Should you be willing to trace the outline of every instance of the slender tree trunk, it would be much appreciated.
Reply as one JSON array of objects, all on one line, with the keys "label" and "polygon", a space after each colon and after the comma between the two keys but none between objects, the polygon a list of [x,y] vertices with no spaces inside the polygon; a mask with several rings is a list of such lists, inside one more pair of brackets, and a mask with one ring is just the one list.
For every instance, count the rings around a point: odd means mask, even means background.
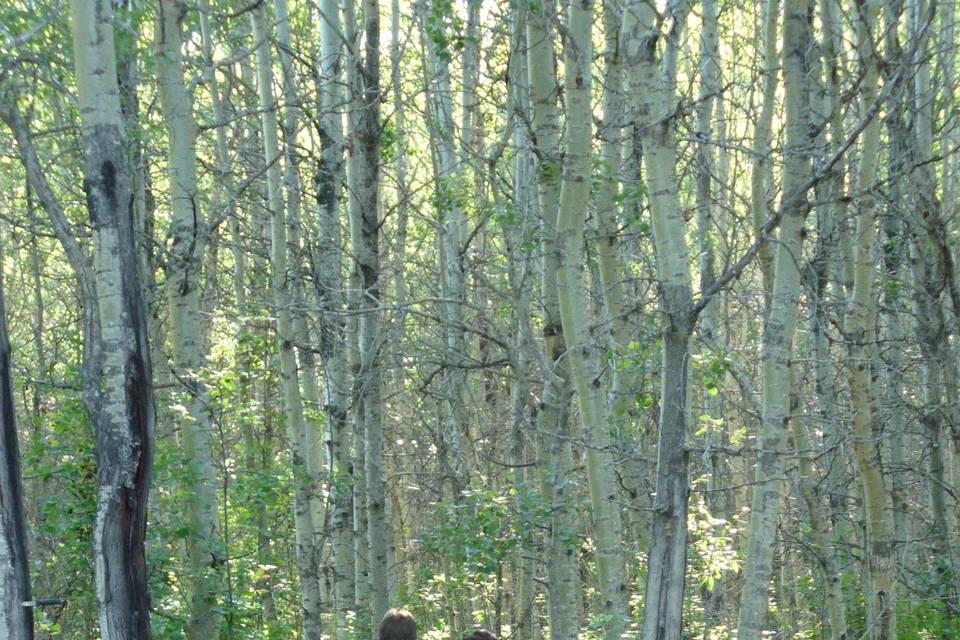
[{"label": "slender tree trunk", "polygon": [[682,629],[682,612],[687,553],[688,457],[685,441],[687,427],[689,338],[694,325],[692,289],[683,213],[680,206],[676,170],[675,124],[671,113],[675,99],[676,49],[689,6],[683,1],[668,4],[669,30],[666,34],[662,61],[657,52],[657,43],[661,38],[660,25],[650,5],[640,1],[629,4],[623,26],[624,60],[629,70],[636,104],[647,190],[650,199],[660,286],[663,340],[656,493],[649,553],[642,633],[643,640],[678,640]]},{"label": "slender tree trunk", "polygon": [[[442,245],[441,277],[446,299],[443,309],[446,322],[446,362],[445,381],[448,409],[444,437],[449,450],[452,467],[452,499],[457,502],[460,493],[468,484],[466,472],[466,454],[463,443],[467,429],[465,356],[466,346],[463,306],[466,300],[466,290],[463,240],[466,226],[465,208],[468,196],[468,178],[464,171],[463,158],[468,155],[469,140],[462,140],[460,157],[455,146],[452,94],[448,53],[443,42],[427,34],[428,59],[427,64],[430,120],[434,126],[431,135],[437,161],[436,188]],[[420,3],[421,23],[426,30],[429,19],[427,4]],[[465,75],[464,99],[473,99],[469,81]],[[463,134],[468,135],[472,125],[472,118],[465,116],[463,123],[469,128]],[[467,59],[465,73],[473,62]]]},{"label": "slender tree trunk", "polygon": [[[877,307],[873,289],[875,281],[877,220],[874,190],[880,134],[880,122],[874,119],[864,131],[857,180],[853,288],[845,320],[850,368],[850,396],[852,419],[852,443],[862,481],[866,519],[867,584],[865,599],[871,637],[883,640],[896,638],[895,553],[893,535],[893,505],[883,474],[878,437],[881,431],[876,423],[872,389],[877,383],[877,368],[871,357],[876,331]],[[861,5],[857,25],[858,52],[865,67],[861,91],[861,113],[866,112],[878,94],[879,70],[872,37],[880,6],[873,4]]]},{"label": "slender tree trunk", "polygon": [[[839,399],[830,345],[832,339],[830,310],[834,308],[841,319],[846,302],[845,288],[848,282],[844,263],[841,230],[846,228],[845,209],[841,196],[844,184],[844,168],[842,159],[816,188],[817,206],[817,246],[812,260],[811,305],[811,332],[813,337],[815,390],[817,394],[822,435],[821,442],[822,458],[819,466],[825,470],[825,483],[834,535],[837,539],[849,542],[847,519],[845,472],[847,468],[847,441],[838,409]],[[841,100],[839,48],[841,33],[836,0],[818,0],[821,29],[820,49],[824,78],[818,116],[830,125],[821,129],[819,145],[821,155],[829,155],[835,152],[843,140],[843,110]],[[817,94],[818,89],[811,88],[812,100]]]},{"label": "slender tree trunk", "polygon": [[628,189],[634,189],[640,175],[624,176],[624,138],[632,128],[627,125],[627,103],[621,57],[620,33],[622,22],[622,3],[618,0],[605,0],[603,4],[604,62],[603,119],[598,131],[600,142],[600,179],[596,195],[596,214],[593,218],[597,236],[596,247],[597,268],[606,326],[609,330],[611,356],[608,360],[611,372],[609,399],[624,475],[628,479],[625,484],[632,503],[632,531],[635,543],[641,547],[647,535],[646,498],[638,488],[645,471],[641,460],[644,452],[642,435],[637,427],[638,411],[636,396],[643,368],[634,361],[638,350],[635,338],[635,320],[641,305],[629,300],[628,285],[630,281],[621,262],[624,252],[619,201],[623,194],[619,188],[622,180]]},{"label": "slender tree trunk", "polygon": [[[364,0],[362,4],[362,33],[350,39],[355,52],[351,60],[351,126],[355,142],[351,150],[354,159],[349,176],[351,198],[350,217],[351,244],[360,281],[359,369],[357,382],[362,401],[366,524],[370,593],[369,601],[371,620],[376,624],[388,610],[389,583],[387,573],[387,540],[392,534],[386,511],[386,495],[383,474],[383,410],[381,392],[380,317],[378,308],[381,303],[379,217],[380,116],[379,6],[374,0]],[[359,38],[362,34],[362,53]]]},{"label": "slender tree trunk", "polygon": [[[836,250],[835,222],[832,218],[833,209],[829,204],[817,207],[817,245],[811,262],[807,295],[810,306],[810,331],[812,344],[814,389],[817,399],[817,421],[823,437],[818,447],[811,437],[807,426],[799,419],[790,421],[798,458],[798,477],[801,496],[807,509],[814,540],[816,558],[823,572],[827,597],[826,605],[830,623],[831,637],[835,640],[843,640],[847,633],[845,606],[840,583],[840,574],[836,541],[840,539],[837,532],[844,530],[846,511],[839,492],[842,488],[839,479],[845,461],[837,411],[838,400],[829,337],[828,303],[826,296],[831,252]],[[827,498],[828,518],[821,513],[824,492]],[[826,471],[818,475],[818,468]]]},{"label": "slender tree trunk", "polygon": [[[222,211],[227,218],[231,243],[231,254],[233,261],[231,280],[234,299],[233,306],[236,316],[235,327],[237,344],[234,354],[234,366],[238,382],[235,397],[239,407],[246,406],[252,393],[249,353],[249,337],[250,327],[246,317],[248,312],[246,296],[246,259],[240,231],[240,222],[236,205],[231,160],[227,142],[227,125],[216,127],[214,145],[216,160],[217,187],[214,198],[217,210]],[[209,21],[209,7],[206,0],[198,0],[199,23],[204,60],[204,77],[208,85],[214,122],[226,123],[224,101],[228,95],[222,97],[213,52],[213,38]],[[233,610],[229,537],[224,535],[225,560],[224,564],[228,601],[228,633],[232,631]],[[249,418],[240,412],[238,416],[241,432],[246,433],[250,431]],[[245,459],[247,470],[257,470],[257,457],[249,454]],[[229,505],[224,484],[224,499],[221,507],[224,511],[224,523]],[[269,591],[264,591],[261,597],[266,601],[269,597]],[[257,519],[262,523],[264,519],[261,513]],[[258,530],[258,540],[264,536]]]},{"label": "slender tree trunk", "polygon": [[847,627],[843,594],[840,581],[841,577],[833,544],[833,528],[829,518],[825,517],[820,488],[822,485],[814,463],[817,452],[802,415],[795,410],[790,419],[790,424],[798,459],[798,480],[800,491],[810,522],[816,559],[823,572],[826,589],[826,604],[832,640],[845,640],[847,636]]},{"label": "slender tree trunk", "polygon": [[295,481],[294,508],[298,568],[299,572],[304,635],[309,640],[319,640],[321,636],[321,602],[318,578],[312,556],[314,530],[309,509],[309,472],[306,459],[305,422],[294,348],[294,336],[289,285],[287,232],[282,188],[281,167],[277,160],[279,155],[277,104],[273,91],[273,76],[269,46],[270,30],[267,25],[266,10],[262,4],[251,13],[254,40],[256,44],[257,81],[259,94],[264,157],[267,168],[268,209],[270,213],[271,244],[270,255],[272,288],[280,364],[280,383],[283,397],[287,431]]},{"label": "slender tree trunk", "polygon": [[[305,255],[306,251],[300,238],[302,193],[299,170],[297,107],[299,100],[296,77],[293,65],[289,15],[286,0],[275,0],[278,54],[281,63],[283,100],[282,118],[284,167],[283,178],[286,195],[287,252],[290,263],[288,280],[290,291],[293,337],[297,346],[298,376],[302,390],[304,418],[304,460],[309,482],[309,506],[312,529],[309,553],[310,572],[316,576],[319,585],[323,585],[320,570],[320,557],[324,539],[324,529],[327,521],[326,504],[322,488],[326,470],[323,429],[319,419],[320,395],[314,356],[310,346],[311,339],[306,316],[308,303],[304,293]],[[320,606],[323,602],[323,593],[321,588]]]},{"label": "slender tree trunk", "polygon": [[[700,291],[707,291],[715,283],[715,239],[719,225],[715,222],[714,184],[716,180],[715,141],[713,130],[714,105],[721,106],[718,9],[716,0],[704,0],[701,4],[702,21],[700,44],[700,82],[696,124],[698,141],[695,158],[696,186],[697,235],[699,250]],[[713,449],[722,444],[723,432],[722,403],[716,387],[702,392],[702,410],[699,414],[706,428],[705,438],[707,451],[703,458],[708,467],[708,504],[712,517],[724,519],[729,515],[723,510],[720,490],[724,485],[725,463],[720,452]],[[705,625],[710,628],[720,620],[723,595],[726,589],[725,581],[719,578],[706,593]],[[722,301],[718,299],[709,303],[701,314],[701,331],[713,342],[719,335],[718,311]],[[718,185],[722,191],[726,186],[721,178]],[[717,387],[722,383],[722,379],[716,381]]]},{"label": "slender tree trunk", "polygon": [[579,630],[579,559],[576,549],[577,520],[573,502],[576,491],[569,421],[571,390],[565,355],[566,345],[560,315],[557,290],[558,253],[556,249],[556,227],[560,188],[561,162],[559,149],[560,131],[560,114],[557,104],[559,89],[556,75],[553,26],[555,2],[528,4],[526,27],[527,74],[532,112],[532,140],[537,160],[536,175],[540,221],[541,285],[540,289],[543,311],[542,395],[537,418],[539,454],[546,462],[541,472],[541,491],[550,511],[550,529],[547,542],[546,571],[550,588],[547,592],[551,640],[576,640]]},{"label": "slender tree trunk", "polygon": [[190,482],[188,510],[192,533],[187,542],[193,577],[190,618],[186,631],[189,640],[207,640],[219,633],[222,609],[218,604],[222,588],[222,569],[224,554],[219,528],[218,483],[216,464],[213,455],[213,434],[205,385],[200,377],[205,361],[201,330],[200,285],[201,260],[208,231],[201,213],[196,172],[196,147],[197,127],[193,116],[191,100],[184,85],[181,55],[181,25],[187,9],[174,0],[162,0],[158,3],[157,46],[160,94],[170,142],[168,166],[172,218],[169,233],[171,244],[166,287],[169,301],[174,373],[185,396],[186,414],[180,416],[181,435]]},{"label": "slender tree trunk", "polygon": [[[45,315],[43,289],[42,285],[39,239],[35,236],[30,240],[30,268],[33,281],[34,323],[33,332],[33,343],[35,358],[35,374],[37,381],[34,385],[32,401],[33,416],[35,423],[35,432],[39,433],[43,411],[43,394],[41,381],[49,374],[47,367],[46,355],[44,351],[44,333]],[[28,196],[28,213],[32,216],[34,215],[32,198]],[[28,181],[26,187],[28,195],[32,192]]]},{"label": "slender tree trunk", "polygon": [[[636,389],[641,368],[630,362],[633,329],[631,320],[634,310],[627,298],[626,281],[622,265],[618,198],[620,190],[622,147],[626,104],[619,44],[622,8],[616,0],[605,0],[603,4],[604,62],[603,120],[598,132],[601,143],[601,177],[597,192],[595,224],[597,235],[596,252],[601,293],[611,342],[611,380],[609,392],[612,415],[624,437],[625,455],[631,458],[639,453],[632,423],[636,418]],[[636,465],[631,459],[627,465]]]},{"label": "slender tree trunk", "polygon": [[567,150],[564,157],[562,183],[557,221],[557,289],[561,321],[565,337],[569,338],[567,355],[580,407],[591,499],[593,532],[605,637],[609,640],[621,637],[628,621],[621,516],[617,498],[607,406],[603,397],[598,348],[593,336],[589,317],[590,307],[585,279],[585,233],[590,189],[592,124],[590,91],[592,54],[591,31],[593,4],[591,0],[585,0],[570,7],[564,46]]},{"label": "slender tree trunk", "polygon": [[131,182],[127,154],[127,142],[120,108],[111,5],[104,0],[73,0],[71,4],[75,63],[81,119],[87,208],[94,231],[94,270],[98,299],[85,302],[99,306],[100,335],[87,337],[98,341],[99,356],[84,373],[96,380],[99,390],[91,411],[97,434],[98,498],[94,537],[95,584],[101,634],[104,640],[145,640],[150,637],[149,600],[145,551],[146,510],[153,448],[154,412],[150,362],[134,237]]},{"label": "slender tree trunk", "polygon": [[[763,5],[762,34],[762,91],[760,113],[754,129],[754,135],[752,144],[753,156],[750,175],[751,193],[750,205],[752,221],[756,233],[769,217],[772,173],[771,164],[771,130],[774,112],[777,87],[777,71],[780,63],[777,50],[777,29],[781,4],[779,0],[766,0]],[[774,270],[774,248],[769,242],[765,242],[758,253],[763,283],[764,299],[769,310],[773,286]]]},{"label": "slender tree trunk", "polygon": [[330,449],[331,534],[332,539],[334,596],[336,601],[336,633],[338,638],[349,636],[349,617],[355,609],[355,569],[353,561],[353,468],[350,446],[348,411],[350,389],[347,376],[346,324],[342,315],[344,304],[344,283],[342,275],[342,240],[339,204],[341,200],[339,185],[343,175],[343,134],[339,102],[342,65],[341,19],[338,2],[326,0],[319,5],[320,54],[319,71],[321,154],[314,179],[318,217],[318,232],[314,278],[320,310],[320,356],[324,371],[324,411],[329,427]]},{"label": "slender tree trunk", "polygon": [[[918,336],[924,360],[923,383],[924,409],[922,419],[927,439],[930,504],[933,523],[930,532],[930,543],[938,562],[950,561],[951,553],[946,514],[947,507],[945,485],[946,432],[949,424],[957,425],[959,416],[951,414],[953,391],[944,395],[946,380],[955,368],[955,355],[950,348],[941,292],[949,288],[952,277],[949,271],[949,249],[942,253],[933,236],[947,233],[936,198],[936,174],[930,160],[933,154],[933,95],[928,57],[930,51],[929,38],[920,30],[929,5],[926,0],[912,0],[907,3],[908,13],[908,32],[912,40],[920,39],[911,110],[914,150],[912,155],[916,210],[914,258],[911,262],[914,275],[915,304],[918,322]],[[951,180],[944,176],[943,183],[948,184]]]},{"label": "slender tree trunk", "polygon": [[777,248],[771,301],[763,335],[763,424],[758,443],[759,449],[745,553],[744,582],[738,621],[738,639],[759,640],[765,627],[768,599],[768,585],[772,574],[776,531],[781,507],[781,493],[786,466],[791,393],[789,372],[793,338],[797,321],[801,279],[799,264],[804,234],[804,222],[809,209],[806,192],[801,190],[810,172],[807,70],[807,49],[811,44],[808,20],[809,0],[787,0],[785,4],[783,50],[786,134],[783,188],[783,215]]},{"label": "slender tree trunk", "polygon": [[[526,499],[532,488],[532,478],[527,461],[532,449],[533,434],[530,413],[530,356],[535,353],[533,330],[530,319],[530,299],[532,284],[531,256],[524,243],[536,218],[536,197],[533,187],[533,163],[532,142],[528,133],[518,122],[513,122],[512,139],[517,151],[513,161],[514,169],[512,191],[515,222],[507,230],[505,239],[509,257],[508,278],[514,310],[512,322],[516,332],[511,359],[511,405],[513,482],[517,497],[513,507],[523,519],[528,515]],[[523,536],[519,549],[520,556],[514,563],[513,574],[516,586],[515,601],[511,607],[511,627],[517,640],[534,640],[535,602],[537,593],[534,581],[536,566],[536,542],[529,532]],[[530,114],[529,89],[526,85],[527,65],[525,57],[519,56],[511,60],[508,71],[513,93],[512,98],[518,113]],[[511,22],[512,39],[520,47],[525,46],[525,11],[516,12]],[[503,206],[498,197],[496,206]]]}]

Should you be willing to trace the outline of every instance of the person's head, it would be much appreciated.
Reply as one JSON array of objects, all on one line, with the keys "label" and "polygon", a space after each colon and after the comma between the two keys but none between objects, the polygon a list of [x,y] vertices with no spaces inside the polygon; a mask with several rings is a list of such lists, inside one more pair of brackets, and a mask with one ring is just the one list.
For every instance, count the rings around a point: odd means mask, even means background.
[{"label": "person's head", "polygon": [[496,636],[490,632],[486,630],[476,630],[471,633],[463,638],[463,640],[498,640]]},{"label": "person's head", "polygon": [[415,621],[413,617],[408,611],[398,608],[391,608],[384,616],[380,624],[379,629],[378,640],[417,640],[417,629]]}]

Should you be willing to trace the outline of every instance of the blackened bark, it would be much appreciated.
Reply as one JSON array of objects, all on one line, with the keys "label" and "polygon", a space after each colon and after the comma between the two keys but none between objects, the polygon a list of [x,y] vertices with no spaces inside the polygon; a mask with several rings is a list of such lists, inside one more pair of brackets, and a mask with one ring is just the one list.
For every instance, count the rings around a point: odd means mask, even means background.
[{"label": "blackened bark", "polygon": [[646,588],[646,600],[657,605],[655,612],[645,607],[643,639],[678,639],[681,634],[682,611],[687,553],[688,471],[688,450],[685,442],[686,430],[686,403],[689,338],[693,322],[687,315],[680,312],[677,317],[665,317],[661,409],[658,448],[656,493],[650,542]]},{"label": "blackened bark", "polygon": [[2,273],[0,276],[0,421],[0,527],[0,636],[20,640],[33,640],[33,609],[21,604],[31,599],[26,531],[22,498],[22,483],[10,361],[11,352],[6,323],[3,293]]},{"label": "blackened bark", "polygon": [[[98,255],[95,264],[101,312],[100,351],[101,355],[100,388],[96,410],[93,414],[96,431],[98,475],[98,508],[94,547],[98,576],[98,599],[103,637],[107,640],[146,640],[150,638],[148,579],[144,544],[147,514],[147,500],[152,460],[154,413],[150,363],[135,246],[133,204],[125,135],[115,124],[97,124],[87,129],[84,136],[85,174],[84,187]],[[112,309],[120,312],[118,318],[106,318]]]}]

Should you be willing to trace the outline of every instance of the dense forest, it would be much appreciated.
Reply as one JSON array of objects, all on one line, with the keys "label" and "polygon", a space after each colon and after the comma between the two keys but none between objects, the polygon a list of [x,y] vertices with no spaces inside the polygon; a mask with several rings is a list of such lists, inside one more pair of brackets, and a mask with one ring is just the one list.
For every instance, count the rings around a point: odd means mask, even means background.
[{"label": "dense forest", "polygon": [[0,637],[12,640],[368,640],[390,607],[407,607],[425,640],[455,640],[482,626],[503,640],[960,639],[960,104],[956,0],[7,0],[0,8]]}]

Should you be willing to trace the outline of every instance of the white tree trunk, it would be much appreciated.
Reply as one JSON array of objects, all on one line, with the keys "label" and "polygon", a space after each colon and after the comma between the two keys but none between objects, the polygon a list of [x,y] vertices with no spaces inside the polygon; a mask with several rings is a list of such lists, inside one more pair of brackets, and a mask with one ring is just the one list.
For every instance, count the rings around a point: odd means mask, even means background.
[{"label": "white tree trunk", "polygon": [[804,233],[804,223],[809,207],[803,186],[810,172],[808,144],[809,128],[806,53],[810,38],[807,21],[808,0],[786,0],[785,5],[783,59],[786,138],[783,187],[783,219],[777,244],[771,302],[764,329],[762,351],[763,392],[762,429],[757,441],[759,448],[745,552],[744,583],[738,620],[738,639],[759,640],[765,627],[768,599],[768,585],[773,572],[773,559],[787,457],[790,414],[790,361],[798,313],[801,279],[799,265]]},{"label": "white tree trunk", "polygon": [[381,304],[379,214],[380,114],[379,5],[373,0],[364,0],[362,4],[362,27],[350,41],[355,53],[350,62],[351,111],[349,120],[354,142],[350,151],[352,158],[348,176],[351,195],[350,212],[351,244],[355,269],[360,279],[359,367],[357,383],[362,407],[365,488],[366,538],[369,579],[371,621],[378,622],[388,610],[389,583],[387,572],[387,539],[393,535],[387,517],[383,462],[383,406],[381,394],[380,315],[378,308]]},{"label": "white tree trunk", "polygon": [[[668,4],[669,29],[663,38],[653,7],[638,0],[630,4],[625,15],[622,35],[624,63],[628,71],[636,104],[637,125],[643,148],[643,164],[653,224],[663,318],[663,341],[656,494],[648,562],[642,633],[644,640],[678,640],[680,636],[687,553],[688,457],[685,441],[687,427],[689,338],[694,325],[692,287],[683,213],[680,206],[676,165],[675,125],[671,113],[675,99],[676,51],[689,7],[684,1]],[[662,58],[657,54],[657,43],[665,40]]]},{"label": "white tree trunk", "polygon": [[316,565],[312,560],[313,526],[309,509],[309,473],[306,457],[305,421],[294,347],[294,332],[290,306],[287,234],[279,155],[277,104],[273,91],[273,75],[269,43],[270,35],[264,6],[260,5],[251,13],[254,40],[256,44],[256,63],[264,157],[267,179],[268,208],[270,215],[271,244],[270,253],[271,281],[280,365],[280,382],[295,483],[294,500],[294,513],[304,635],[309,640],[319,640],[321,636],[321,600]]},{"label": "white tree trunk", "polygon": [[603,396],[598,347],[592,335],[590,307],[585,279],[585,236],[591,179],[591,156],[592,122],[590,93],[592,52],[591,32],[593,2],[586,0],[570,7],[564,45],[567,149],[564,157],[562,182],[557,224],[557,250],[558,254],[557,287],[561,321],[568,348],[567,354],[580,408],[592,508],[593,535],[602,608],[604,635],[608,640],[621,638],[629,619],[626,600],[625,566],[622,542],[622,524],[618,501],[606,400]]},{"label": "white tree trunk", "polygon": [[[770,197],[772,172],[771,165],[771,130],[775,104],[777,85],[777,70],[779,66],[777,47],[777,29],[780,7],[780,0],[766,0],[763,5],[762,36],[762,69],[763,83],[760,114],[755,126],[752,146],[753,160],[751,167],[751,197],[750,204],[752,220],[755,232],[759,230],[769,216],[771,206],[767,203]],[[769,242],[765,242],[758,253],[763,282],[764,298],[768,310],[773,287],[774,249]]]},{"label": "white tree trunk", "polygon": [[539,456],[546,461],[540,472],[541,493],[550,510],[550,526],[546,555],[547,575],[550,586],[547,592],[551,640],[575,640],[579,632],[578,604],[580,600],[579,559],[574,542],[577,531],[577,515],[573,503],[577,485],[570,439],[569,415],[571,392],[567,363],[564,357],[566,346],[560,315],[557,288],[558,253],[556,249],[556,227],[559,202],[561,164],[559,148],[560,132],[560,112],[557,106],[559,91],[555,65],[554,34],[555,2],[527,6],[526,40],[527,75],[530,91],[533,143],[538,161],[536,178],[540,220],[541,285],[540,289],[543,311],[542,397],[537,419]]},{"label": "white tree trunk", "polygon": [[317,196],[318,234],[315,252],[315,284],[319,306],[320,356],[324,372],[324,411],[328,424],[330,444],[331,541],[333,554],[333,576],[336,619],[336,638],[349,636],[349,619],[355,609],[355,569],[353,559],[353,472],[348,415],[350,393],[347,366],[346,324],[341,313],[344,307],[344,282],[342,274],[342,244],[339,184],[343,176],[343,131],[339,85],[342,80],[342,24],[338,3],[334,0],[324,0],[319,7],[320,58],[319,71],[321,155],[314,182]]},{"label": "white tree trunk", "polygon": [[[852,444],[862,481],[866,527],[867,583],[864,596],[871,637],[883,640],[896,638],[895,553],[893,535],[893,505],[882,471],[878,438],[881,431],[875,423],[873,389],[876,383],[877,367],[872,358],[876,333],[877,304],[874,295],[877,226],[876,197],[872,192],[876,178],[880,135],[880,121],[874,120],[864,129],[856,185],[856,225],[853,261],[853,287],[844,326],[848,341],[852,422]],[[861,87],[861,113],[865,114],[878,95],[879,67],[872,36],[880,7],[875,3],[861,5],[857,28],[858,53],[864,66],[864,77]]]},{"label": "white tree trunk", "polygon": [[159,90],[170,142],[167,170],[170,188],[171,223],[168,234],[171,239],[166,282],[169,305],[174,374],[184,395],[183,403],[187,411],[179,415],[182,442],[190,479],[188,510],[192,533],[187,542],[193,576],[190,613],[186,634],[189,640],[207,640],[219,633],[222,607],[218,606],[222,584],[221,572],[225,556],[219,529],[218,490],[217,470],[213,455],[213,438],[206,386],[200,376],[205,363],[200,302],[200,279],[201,261],[208,233],[200,208],[196,171],[196,146],[197,128],[183,78],[184,73],[181,55],[181,23],[185,17],[186,8],[174,0],[162,0],[158,3],[157,42]]}]

